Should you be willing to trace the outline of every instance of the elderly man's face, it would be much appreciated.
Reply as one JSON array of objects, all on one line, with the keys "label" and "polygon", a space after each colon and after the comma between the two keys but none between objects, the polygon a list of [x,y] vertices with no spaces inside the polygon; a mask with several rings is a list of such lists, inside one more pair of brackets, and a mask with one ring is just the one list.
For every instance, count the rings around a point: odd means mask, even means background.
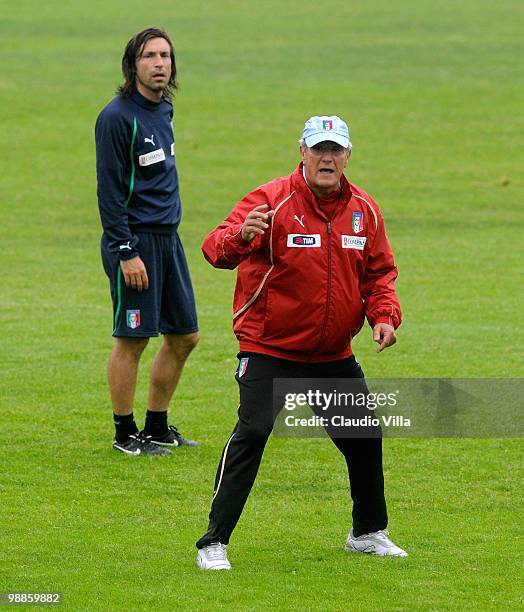
[{"label": "elderly man's face", "polygon": [[311,189],[318,195],[322,197],[327,196],[339,188],[340,182],[340,178],[348,162],[352,150],[345,149],[336,143],[329,141],[324,141],[310,148],[306,147],[305,145],[301,146],[301,158],[304,165],[306,178]]}]

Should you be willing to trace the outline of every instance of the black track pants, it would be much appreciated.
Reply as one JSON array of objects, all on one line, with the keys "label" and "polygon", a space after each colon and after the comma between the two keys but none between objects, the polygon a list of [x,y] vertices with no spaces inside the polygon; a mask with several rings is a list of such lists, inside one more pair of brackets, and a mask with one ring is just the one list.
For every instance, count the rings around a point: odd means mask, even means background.
[{"label": "black track pants", "polygon": [[[239,419],[223,451],[215,479],[215,492],[209,517],[208,531],[196,544],[199,549],[215,541],[227,544],[240,516],[256,477],[266,443],[273,427],[275,417],[273,407],[273,378],[364,378],[362,369],[354,357],[334,362],[318,363],[306,363],[294,362],[254,353],[239,353],[240,365],[236,378],[240,391]],[[383,529],[387,526],[387,516],[382,465],[382,437],[368,438],[331,438],[344,456],[347,464],[353,507],[353,529],[356,536]]]}]

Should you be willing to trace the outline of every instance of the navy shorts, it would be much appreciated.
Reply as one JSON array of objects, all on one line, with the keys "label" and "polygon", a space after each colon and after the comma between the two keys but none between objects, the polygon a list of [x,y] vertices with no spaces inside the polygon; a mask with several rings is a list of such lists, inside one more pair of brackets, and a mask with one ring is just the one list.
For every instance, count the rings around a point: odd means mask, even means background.
[{"label": "navy shorts", "polygon": [[107,237],[103,235],[101,241],[101,251],[104,268],[110,282],[110,288],[113,305],[113,337],[153,337],[159,334],[189,334],[198,330],[194,293],[184,251],[178,233],[168,235],[136,232],[139,242],[137,248],[146,269],[149,281],[149,288],[141,292],[126,286],[118,254],[109,250]]}]

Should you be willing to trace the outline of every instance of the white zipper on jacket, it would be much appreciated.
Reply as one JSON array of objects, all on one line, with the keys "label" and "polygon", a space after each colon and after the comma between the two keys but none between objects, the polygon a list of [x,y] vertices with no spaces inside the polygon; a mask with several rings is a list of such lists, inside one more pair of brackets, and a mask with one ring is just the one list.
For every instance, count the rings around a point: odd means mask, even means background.
[{"label": "white zipper on jacket", "polygon": [[327,223],[328,245],[328,280],[327,285],[326,308],[319,341],[315,347],[311,352],[312,355],[318,350],[324,340],[327,324],[329,313],[331,297],[332,264],[331,245],[331,221],[328,221]]},{"label": "white zipper on jacket", "polygon": [[255,292],[247,302],[233,314],[233,320],[234,320],[251,306],[258,297],[269,275],[274,268],[273,253],[273,231],[274,219],[280,208],[285,203],[295,194],[295,190],[293,190],[290,195],[280,202],[274,210],[274,215],[271,223],[270,240],[270,267],[267,271]]}]

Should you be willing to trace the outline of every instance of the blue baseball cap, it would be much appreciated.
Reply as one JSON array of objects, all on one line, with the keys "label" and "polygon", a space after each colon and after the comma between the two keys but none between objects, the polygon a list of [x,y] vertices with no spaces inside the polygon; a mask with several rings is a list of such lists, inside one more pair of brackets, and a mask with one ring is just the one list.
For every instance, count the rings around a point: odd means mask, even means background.
[{"label": "blue baseball cap", "polygon": [[350,138],[349,130],[347,124],[337,116],[314,116],[306,121],[302,137],[307,147],[312,147],[321,142],[328,141],[334,142],[345,148],[351,149],[352,145]]}]

